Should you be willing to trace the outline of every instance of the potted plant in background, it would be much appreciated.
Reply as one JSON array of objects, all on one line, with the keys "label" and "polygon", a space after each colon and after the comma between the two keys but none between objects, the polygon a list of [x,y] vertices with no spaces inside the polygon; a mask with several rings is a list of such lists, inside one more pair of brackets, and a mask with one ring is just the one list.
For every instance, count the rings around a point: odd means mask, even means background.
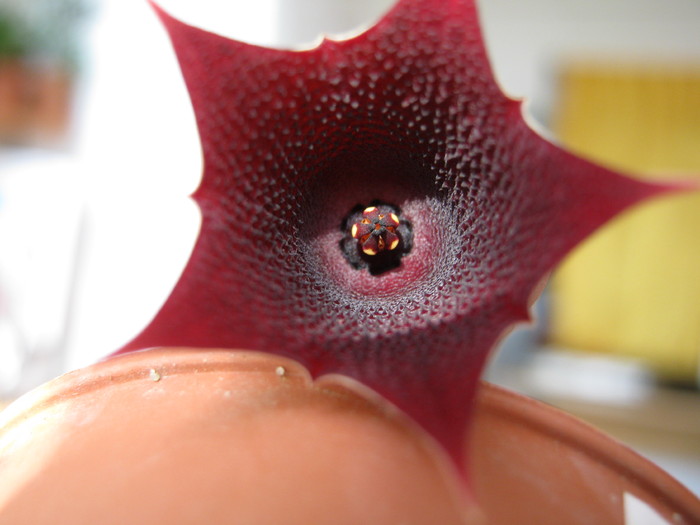
[{"label": "potted plant in background", "polygon": [[[518,103],[503,96],[493,81],[480,38],[477,16],[472,2],[402,1],[378,24],[353,40],[324,42],[307,52],[285,52],[249,46],[196,30],[159,11],[179,55],[198,118],[205,159],[205,177],[195,197],[203,212],[203,227],[192,258],[171,298],[148,328],[124,348],[126,352],[158,346],[181,347],[130,353],[62,378],[26,397],[5,413],[1,470],[10,487],[1,506],[7,519],[64,519],[71,522],[158,520],[276,523],[443,522],[623,523],[627,498],[646,500],[660,519],[690,523],[700,515],[697,499],[661,472],[591,429],[531,401],[485,386],[475,406],[479,372],[489,349],[510,325],[527,318],[527,307],[545,274],[574,244],[619,211],[647,197],[682,187],[635,182],[562,151],[525,126]],[[214,348],[248,349],[286,355],[303,363],[237,350],[206,350]],[[466,427],[474,414],[472,447],[466,443]],[[483,511],[466,497],[472,486]]]},{"label": "potted plant in background", "polygon": [[85,10],[82,0],[61,0],[52,2],[3,2],[0,6],[0,141],[7,144],[53,145],[63,143],[69,122],[75,71],[78,63],[77,42],[79,25],[84,16]]}]

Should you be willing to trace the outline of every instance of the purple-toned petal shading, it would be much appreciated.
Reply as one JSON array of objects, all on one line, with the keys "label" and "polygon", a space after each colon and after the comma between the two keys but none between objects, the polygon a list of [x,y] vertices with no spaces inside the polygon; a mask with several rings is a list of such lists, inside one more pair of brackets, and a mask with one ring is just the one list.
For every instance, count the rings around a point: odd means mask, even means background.
[{"label": "purple-toned petal shading", "polygon": [[[240,348],[275,352],[296,358],[316,376],[333,372],[348,375],[369,386],[403,409],[442,443],[460,469],[465,468],[464,445],[474,392],[488,351],[510,325],[528,319],[528,306],[539,283],[565,253],[600,225],[633,203],[671,188],[635,182],[569,154],[537,135],[523,122],[520,103],[505,97],[496,85],[485,52],[472,0],[402,0],[374,27],[354,39],[339,42],[326,40],[312,50],[297,52],[269,49],[241,43],[190,27],[157,10],[172,39],[195,109],[204,157],[204,178],[194,197],[202,210],[202,228],[194,252],[173,293],[150,325],[121,351],[164,345]],[[412,248],[394,269],[377,274],[349,265],[339,246],[348,233],[341,226],[354,208],[380,201],[395,207],[412,226]]]}]

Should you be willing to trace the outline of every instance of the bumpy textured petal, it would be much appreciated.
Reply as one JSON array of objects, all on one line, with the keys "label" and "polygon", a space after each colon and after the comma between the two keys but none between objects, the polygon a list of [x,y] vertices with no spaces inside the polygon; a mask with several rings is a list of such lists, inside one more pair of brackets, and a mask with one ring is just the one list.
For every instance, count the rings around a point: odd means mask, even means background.
[{"label": "bumpy textured petal", "polygon": [[[440,441],[460,466],[474,391],[486,354],[507,327],[528,317],[527,308],[537,284],[570,248],[622,209],[664,188],[635,182],[562,151],[533,132],[522,119],[520,104],[505,97],[494,81],[483,46],[475,6],[469,0],[402,0],[375,26],[355,39],[339,42],[326,40],[315,49],[301,52],[281,51],[248,45],[195,29],[159,12],[177,52],[196,113],[205,162],[204,178],[195,196],[203,215],[201,234],[183,276],[154,321],[122,351],[165,345],[246,348],[285,354],[301,361],[315,375],[338,372],[360,380],[402,408]],[[396,269],[377,275],[352,268],[340,253],[341,223],[350,210],[375,200],[395,205],[413,226],[413,248]]]}]

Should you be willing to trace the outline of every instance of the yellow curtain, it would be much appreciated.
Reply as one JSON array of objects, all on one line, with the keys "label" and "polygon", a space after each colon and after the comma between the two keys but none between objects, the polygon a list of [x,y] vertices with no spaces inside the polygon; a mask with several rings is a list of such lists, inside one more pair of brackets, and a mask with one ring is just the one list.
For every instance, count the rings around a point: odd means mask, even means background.
[{"label": "yellow curtain", "polygon": [[[552,310],[550,339],[555,344],[573,348],[612,353],[644,359],[662,376],[674,381],[689,382],[697,379],[700,350],[700,197],[699,193],[664,198],[641,206],[625,214],[588,240],[568,258],[555,275],[552,284]],[[554,128],[564,144],[576,152],[614,168],[652,178],[700,177],[700,64],[693,68],[665,65],[657,67],[614,64],[579,63],[571,66],[561,77],[560,98],[555,113]]]}]

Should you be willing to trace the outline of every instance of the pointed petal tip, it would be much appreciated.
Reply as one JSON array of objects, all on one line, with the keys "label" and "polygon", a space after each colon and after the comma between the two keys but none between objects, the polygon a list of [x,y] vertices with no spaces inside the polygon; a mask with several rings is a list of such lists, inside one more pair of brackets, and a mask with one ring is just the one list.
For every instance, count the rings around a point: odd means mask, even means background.
[{"label": "pointed petal tip", "polygon": [[157,15],[161,18],[164,16],[170,17],[169,16],[165,11],[158,3],[153,0],[146,0],[150,7],[155,11]]},{"label": "pointed petal tip", "polygon": [[172,15],[162,7],[159,3],[154,0],[146,0],[157,16],[163,25],[170,34],[171,28],[178,25],[183,26],[190,26]]},{"label": "pointed petal tip", "polygon": [[644,180],[634,179],[645,186],[645,190],[639,199],[642,203],[650,199],[679,196],[688,193],[692,193],[700,190],[700,177],[691,178],[688,176],[686,177],[671,178],[665,179],[666,178]]},{"label": "pointed petal tip", "polygon": [[176,25],[185,25],[160,6],[161,5],[154,0],[146,0],[146,1],[155,13],[158,18],[163,26],[166,30],[166,32],[170,34],[172,39],[172,27]]},{"label": "pointed petal tip", "polygon": [[676,179],[666,182],[656,184],[660,186],[659,193],[680,193],[700,191],[700,175],[695,174],[694,178],[690,178],[690,176]]}]

